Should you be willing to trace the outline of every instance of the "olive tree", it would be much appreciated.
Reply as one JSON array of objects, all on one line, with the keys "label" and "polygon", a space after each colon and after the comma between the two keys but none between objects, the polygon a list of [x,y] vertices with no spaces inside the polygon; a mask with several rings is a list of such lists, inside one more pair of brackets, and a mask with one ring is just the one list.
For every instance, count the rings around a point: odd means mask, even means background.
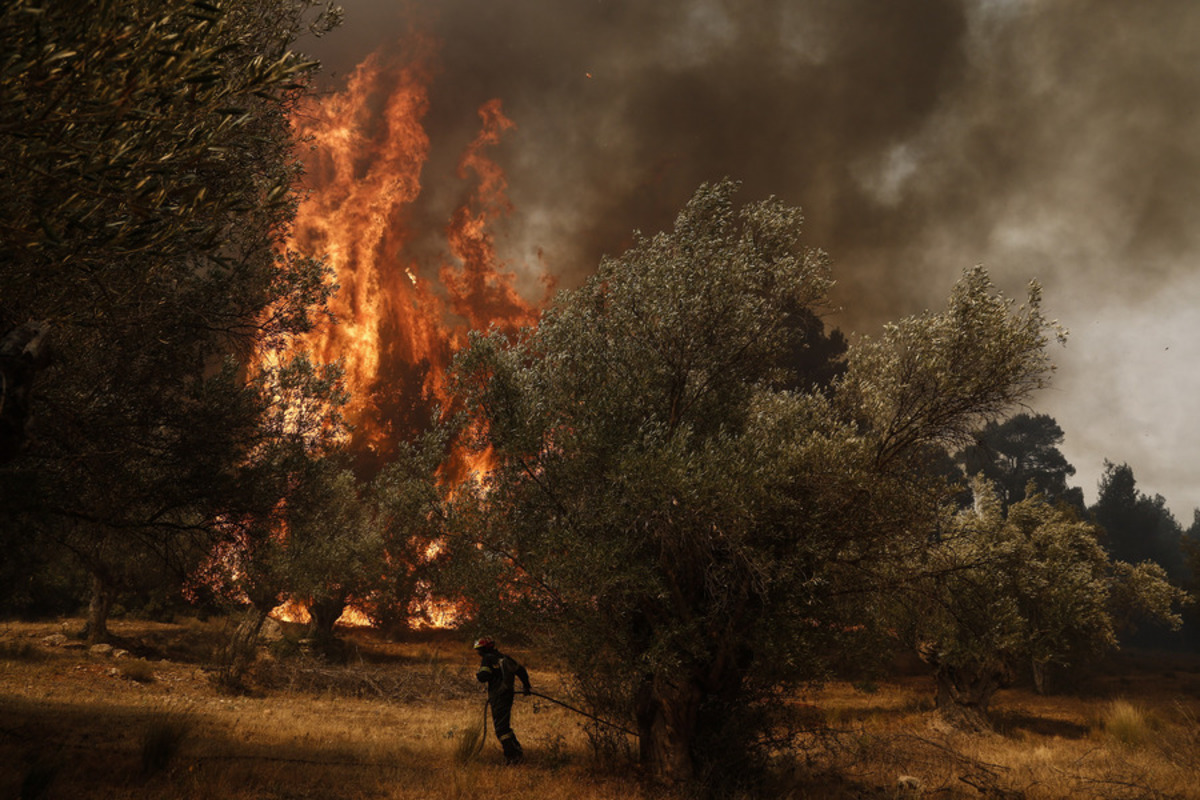
[{"label": "olive tree", "polygon": [[270,612],[289,599],[304,608],[310,614],[310,633],[322,654],[336,658],[342,654],[342,646],[335,636],[334,625],[351,602],[368,595],[384,568],[384,542],[369,485],[362,484],[344,464],[347,458],[329,455],[304,461],[302,468],[292,472],[285,499],[270,516],[253,518],[231,530],[227,545],[218,548],[202,572],[201,579],[237,607],[245,608],[245,615],[226,648],[223,679],[236,685],[253,655],[260,628]]},{"label": "olive tree", "polygon": [[478,447],[490,449],[495,468],[483,478],[455,489],[445,530],[467,594],[479,610],[480,625],[511,625],[563,660],[591,708],[636,728],[642,765],[660,780],[683,783],[718,765],[726,774],[747,756],[766,752],[778,727],[778,692],[825,675],[835,662],[868,653],[886,587],[900,577],[904,557],[924,545],[936,521],[944,490],[926,469],[932,449],[958,442],[1042,383],[1050,368],[1043,350],[1051,326],[1040,314],[1036,291],[1022,309],[994,293],[983,270],[970,270],[956,286],[947,311],[910,318],[848,348],[844,373],[828,387],[787,374],[796,309],[820,309],[832,281],[829,259],[800,244],[801,211],[773,199],[735,206],[735,183],[702,186],[678,216],[672,231],[638,236],[627,253],[604,261],[583,288],[560,295],[536,328],[511,341],[499,334],[475,335],[456,364],[456,384],[466,409],[477,416]]},{"label": "olive tree", "polygon": [[443,556],[444,516],[442,493],[445,487],[457,482],[443,475],[451,445],[452,423],[433,428],[411,441],[399,442],[391,459],[372,482],[376,519],[383,539],[386,556],[375,572],[376,581],[358,604],[375,625],[389,631],[409,628],[430,621],[427,600],[432,599],[432,581],[439,562]]},{"label": "olive tree", "polygon": [[[255,650],[258,634],[268,614],[289,598],[298,598],[309,605],[335,597],[361,580],[363,562],[373,560],[372,539],[368,524],[369,504],[359,501],[365,492],[346,465],[349,459],[340,447],[347,437],[340,410],[347,399],[339,365],[316,365],[302,354],[279,363],[264,365],[251,384],[264,397],[255,435],[236,474],[245,483],[244,496],[212,522],[216,540],[207,548],[200,563],[191,571],[185,589],[190,598],[211,597],[228,608],[245,612],[225,649],[220,679],[236,687]],[[340,609],[327,626],[328,643]]]},{"label": "olive tree", "polygon": [[988,727],[987,709],[995,692],[1027,668],[1039,690],[1045,690],[1047,669],[1082,664],[1116,646],[1119,626],[1132,615],[1154,617],[1178,628],[1177,608],[1184,598],[1182,591],[1170,585],[1162,568],[1151,562],[1134,565],[1112,560],[1099,541],[1096,526],[1079,518],[1074,509],[1035,493],[1005,509],[992,485],[979,479],[974,484],[974,506],[948,519],[938,540],[921,555],[924,578],[907,587],[913,600],[908,632],[921,657],[933,667],[937,685],[937,708],[953,721],[975,729]]},{"label": "olive tree", "polygon": [[299,166],[288,116],[314,63],[289,49],[309,24],[321,25],[309,0],[102,0],[81,5],[40,0],[15,0],[0,7],[0,280],[0,319],[42,326],[54,356],[40,372],[22,418],[22,455],[0,468],[1,524],[27,531],[76,555],[93,576],[91,636],[104,638],[106,613],[116,591],[146,557],[187,567],[219,519],[246,510],[248,484],[241,472],[263,435],[261,421],[275,399],[252,381],[256,351],[307,330],[332,289],[324,264],[281,247],[296,207]]}]

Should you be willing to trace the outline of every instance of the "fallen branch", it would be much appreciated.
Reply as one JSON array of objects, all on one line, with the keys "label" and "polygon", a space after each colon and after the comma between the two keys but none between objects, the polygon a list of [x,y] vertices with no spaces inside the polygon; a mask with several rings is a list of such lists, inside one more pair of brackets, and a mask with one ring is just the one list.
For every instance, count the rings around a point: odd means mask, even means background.
[{"label": "fallen branch", "polygon": [[265,761],[305,765],[322,766],[363,767],[381,768],[394,767],[398,765],[394,762],[388,762],[353,760],[326,760],[294,758],[261,754],[214,754],[193,757],[189,760],[197,763],[209,761]]}]

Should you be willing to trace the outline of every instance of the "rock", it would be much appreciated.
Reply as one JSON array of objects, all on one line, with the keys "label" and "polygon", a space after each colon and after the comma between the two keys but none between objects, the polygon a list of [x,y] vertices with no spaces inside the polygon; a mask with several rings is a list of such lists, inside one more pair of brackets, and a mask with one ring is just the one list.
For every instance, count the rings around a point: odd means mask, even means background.
[{"label": "rock", "polygon": [[896,796],[899,798],[917,798],[922,796],[924,792],[924,785],[920,778],[909,775],[900,775],[897,780],[896,789]]},{"label": "rock", "polygon": [[56,633],[45,637],[42,640],[43,645],[50,647],[61,647],[66,645],[69,641],[68,637],[62,633]]},{"label": "rock", "polygon": [[111,654],[112,658],[117,659],[125,658],[130,656],[129,651],[122,649],[114,649]]},{"label": "rock", "polygon": [[102,643],[91,646],[89,649],[89,654],[94,655],[107,657],[112,654],[115,648],[111,644]]},{"label": "rock", "polygon": [[267,617],[264,622],[260,630],[260,641],[265,642],[273,642],[281,640],[284,636],[282,627],[278,621],[271,617]]}]

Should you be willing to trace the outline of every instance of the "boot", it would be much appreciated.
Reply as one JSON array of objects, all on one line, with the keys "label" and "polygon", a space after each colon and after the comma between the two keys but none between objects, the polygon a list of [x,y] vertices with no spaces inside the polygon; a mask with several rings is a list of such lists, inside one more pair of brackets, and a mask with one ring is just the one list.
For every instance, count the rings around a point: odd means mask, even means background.
[{"label": "boot", "polygon": [[502,740],[502,745],[506,764],[511,765],[515,765],[523,762],[523,750],[519,742],[514,735],[510,733],[507,738]]}]

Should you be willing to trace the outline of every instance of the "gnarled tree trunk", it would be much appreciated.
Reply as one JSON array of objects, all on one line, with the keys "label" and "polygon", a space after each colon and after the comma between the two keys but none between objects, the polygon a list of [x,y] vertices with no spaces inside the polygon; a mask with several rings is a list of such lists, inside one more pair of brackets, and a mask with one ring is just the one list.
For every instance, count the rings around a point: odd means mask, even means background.
[{"label": "gnarled tree trunk", "polygon": [[313,636],[319,639],[327,639],[332,638],[334,625],[346,609],[346,600],[342,597],[328,597],[312,601],[308,606],[308,610],[311,617],[311,631]]},{"label": "gnarled tree trunk", "polygon": [[1035,658],[1031,660],[1031,674],[1034,686],[1035,692],[1040,695],[1050,694],[1051,674],[1050,676],[1051,663]]},{"label": "gnarled tree trunk", "polygon": [[663,783],[682,784],[691,781],[695,776],[693,749],[700,707],[704,697],[704,691],[698,683],[688,678],[673,681],[659,675],[645,677],[639,691],[637,701],[637,714],[641,764],[653,778]]},{"label": "gnarled tree trunk", "polygon": [[90,644],[106,642],[110,636],[107,626],[107,622],[115,596],[115,589],[100,572],[94,571],[92,575],[92,585],[87,620],[84,630],[86,641]]},{"label": "gnarled tree trunk", "polygon": [[310,631],[319,649],[327,655],[334,655],[336,650],[334,631],[335,624],[345,610],[347,603],[345,595],[339,593],[333,595],[312,600],[308,605],[308,609],[311,619]]},{"label": "gnarled tree trunk", "polygon": [[221,656],[217,678],[218,684],[226,690],[235,691],[244,691],[243,679],[248,668],[256,657],[258,636],[272,606],[254,604],[246,611],[244,616],[234,631]]},{"label": "gnarled tree trunk", "polygon": [[991,725],[988,716],[988,707],[994,694],[1004,684],[1004,675],[1001,671],[984,667],[974,668],[955,668],[943,664],[937,666],[935,676],[937,687],[936,706],[940,714],[957,727],[976,731],[991,730]]}]

